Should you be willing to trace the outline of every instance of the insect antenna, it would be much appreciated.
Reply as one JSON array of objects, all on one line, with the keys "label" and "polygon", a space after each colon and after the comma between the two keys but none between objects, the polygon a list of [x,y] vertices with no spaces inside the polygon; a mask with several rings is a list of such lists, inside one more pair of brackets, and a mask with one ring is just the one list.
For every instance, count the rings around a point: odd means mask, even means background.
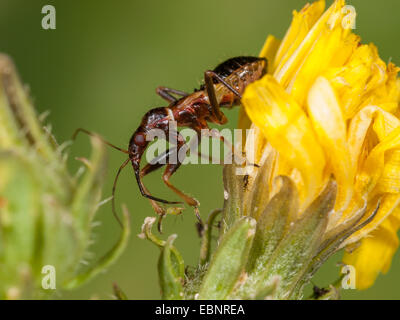
[{"label": "insect antenna", "polygon": [[74,141],[76,137],[79,132],[82,132],[90,136],[95,137],[99,139],[105,144],[117,150],[126,154],[130,154],[130,152],[129,151],[118,147],[105,140],[99,135],[82,128],[78,128],[74,133],[72,137],[72,138]]},{"label": "insect antenna", "polygon": [[118,179],[121,172],[126,166],[129,162],[130,160],[129,158],[125,160],[119,168],[115,177],[112,190],[112,211],[114,216],[118,222],[121,227],[122,229],[123,227],[123,226],[122,222],[119,217],[116,211],[115,202],[115,193]]}]

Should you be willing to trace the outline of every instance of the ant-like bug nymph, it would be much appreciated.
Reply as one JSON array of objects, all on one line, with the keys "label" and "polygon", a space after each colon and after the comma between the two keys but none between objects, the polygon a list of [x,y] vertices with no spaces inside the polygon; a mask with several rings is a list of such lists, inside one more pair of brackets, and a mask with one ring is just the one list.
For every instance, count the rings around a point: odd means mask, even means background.
[{"label": "ant-like bug nymph", "polygon": [[[174,158],[186,144],[185,140],[176,129],[171,133],[169,123],[174,121],[178,127],[189,127],[196,132],[200,141],[202,134],[202,129],[209,129],[207,122],[222,125],[228,121],[221,108],[230,108],[240,104],[241,97],[247,85],[261,78],[267,72],[267,60],[263,58],[243,56],[232,58],[220,64],[213,71],[209,70],[204,73],[204,83],[199,89],[190,94],[177,90],[164,87],[158,87],[155,92],[170,104],[166,107],[153,108],[145,114],[139,126],[130,139],[128,150],[122,149],[102,140],[106,144],[128,155],[128,159],[125,160],[119,169],[115,178],[112,193],[112,199],[113,212],[116,217],[114,196],[117,182],[120,173],[127,164],[131,162],[141,195],[149,199],[153,208],[160,217],[158,227],[161,232],[161,221],[167,212],[159,203],[170,204],[179,204],[183,202],[169,201],[153,196],[142,182],[142,178],[165,165],[166,167],[162,177],[165,184],[187,204],[193,207],[200,224],[202,224],[198,209],[199,201],[187,195],[173,185],[170,181],[171,176],[176,172],[182,163],[181,158],[175,163],[168,160]],[[150,141],[146,137],[152,129],[158,129],[163,131],[166,137],[174,137],[174,146],[157,157],[157,161],[152,161],[140,169],[141,159]],[[226,143],[223,136],[213,132],[212,137],[217,138]],[[78,129],[74,136],[80,131],[90,135],[95,135],[84,129]]]}]

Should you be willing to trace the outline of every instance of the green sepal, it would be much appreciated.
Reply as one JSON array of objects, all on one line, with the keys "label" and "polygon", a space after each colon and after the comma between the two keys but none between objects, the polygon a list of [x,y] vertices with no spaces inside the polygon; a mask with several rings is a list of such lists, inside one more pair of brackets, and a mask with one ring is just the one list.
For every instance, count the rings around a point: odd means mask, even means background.
[{"label": "green sepal", "polygon": [[[364,217],[366,212],[366,203],[361,207],[359,209],[355,216],[340,226],[331,231],[326,235],[324,235],[324,239],[326,238],[319,247],[316,254],[311,261],[306,273],[302,280],[297,286],[296,292],[301,292],[304,286],[315,273],[328,259],[328,258],[341,249],[341,246],[349,236],[369,223],[376,215],[379,209],[380,201],[378,201],[376,207],[368,217]],[[366,219],[361,222],[360,221],[364,218]]]},{"label": "green sepal", "polygon": [[224,204],[222,217],[221,236],[235,224],[235,222],[243,216],[243,190],[244,192],[243,183],[243,176],[236,174],[237,166],[233,164],[229,164],[224,166],[223,172],[224,188]]},{"label": "green sepal", "polygon": [[270,258],[283,238],[289,227],[289,222],[297,211],[298,203],[297,191],[294,185],[288,177],[280,176],[275,181],[281,181],[281,187],[278,193],[271,199],[259,218],[257,222],[256,232],[248,259],[246,270],[248,276],[245,283],[236,289],[232,296],[234,298],[254,298],[265,297],[264,293],[269,295],[271,290],[268,288],[276,287],[276,281],[267,284],[258,292],[253,291],[257,284],[265,280],[265,267],[268,263]]},{"label": "green sepal", "polygon": [[[137,236],[141,239],[146,239],[150,241],[162,250],[165,246],[167,242],[161,239],[160,239],[155,235],[151,231],[156,219],[155,217],[146,217],[142,226],[141,230],[142,232]],[[184,263],[180,253],[179,252],[174,246],[171,246],[170,249],[172,253],[175,257],[174,259],[178,261],[181,269],[184,270]]]},{"label": "green sepal", "polygon": [[211,250],[212,232],[212,228],[216,218],[222,211],[221,209],[216,209],[211,212],[208,218],[206,223],[204,225],[202,232],[202,239],[201,243],[199,265],[201,266],[205,265],[209,262],[211,255]]},{"label": "green sepal", "polygon": [[184,270],[184,266],[183,261],[181,257],[176,255],[176,250],[173,251],[173,242],[177,236],[175,235],[170,235],[164,245],[165,246],[161,249],[161,253],[159,258],[158,265],[159,281],[161,289],[162,299],[167,300],[182,300],[184,297],[183,288]]},{"label": "green sepal", "polygon": [[[290,220],[296,212],[298,205],[297,191],[294,185],[288,177],[284,176],[277,177],[281,180],[282,185],[279,191],[270,201],[264,211],[258,219],[255,237],[253,243],[250,253],[248,263],[246,270],[252,277],[257,278],[257,274],[263,271],[266,264],[287,230]],[[254,279],[257,282],[261,279]]]},{"label": "green sepal", "polygon": [[262,163],[260,168],[251,168],[258,171],[254,179],[254,183],[248,183],[251,185],[246,189],[250,188],[247,193],[244,200],[244,215],[253,217],[258,221],[259,217],[264,211],[269,202],[269,183],[266,181],[270,181],[273,170],[272,169],[274,163],[275,155],[274,151],[270,153],[266,149],[265,151],[268,155],[263,154],[261,162]]},{"label": "green sepal", "polygon": [[274,299],[274,298],[278,294],[276,294],[280,284],[281,280],[280,276],[276,276],[269,280],[271,281],[261,290],[258,290],[255,296],[254,297],[255,300],[263,300]]},{"label": "green sepal", "polygon": [[256,220],[247,217],[239,220],[231,227],[223,237],[211,260],[209,268],[204,278],[199,294],[198,299],[207,299],[218,300],[225,299],[234,288],[245,268],[249,252],[252,244],[256,229]]},{"label": "green sepal", "polygon": [[336,182],[330,181],[325,189],[321,194],[306,210],[302,215],[302,218],[295,222],[285,237],[280,243],[274,252],[265,268],[263,280],[257,283],[255,290],[257,297],[257,292],[263,290],[265,286],[271,282],[272,277],[279,276],[281,279],[276,298],[281,299],[285,299],[290,298],[292,290],[296,287],[297,282],[304,276],[304,273],[318,248],[319,244],[327,225],[328,219],[328,214],[333,208],[336,196]]},{"label": "green sepal", "polygon": [[156,220],[156,217],[146,217],[142,226],[142,231],[138,236],[139,238],[148,240],[160,248],[161,251],[158,262],[158,266],[159,282],[161,290],[162,299],[167,300],[180,300],[184,298],[183,282],[185,277],[185,268],[183,259],[180,253],[173,245],[173,241],[176,239],[177,235],[170,235],[166,241],[160,239],[152,233],[152,228]]}]

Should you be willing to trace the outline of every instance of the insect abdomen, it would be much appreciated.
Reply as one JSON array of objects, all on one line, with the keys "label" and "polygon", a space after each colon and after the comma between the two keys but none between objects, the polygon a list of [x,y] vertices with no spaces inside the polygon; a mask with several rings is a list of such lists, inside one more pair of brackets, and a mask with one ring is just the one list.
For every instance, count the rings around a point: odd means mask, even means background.
[{"label": "insect abdomen", "polygon": [[[265,59],[252,57],[240,57],[231,59],[217,67],[216,69],[224,75],[226,75],[224,79],[227,83],[233,87],[239,94],[242,94],[247,86],[251,83],[261,78],[266,72],[267,66],[267,62]],[[228,93],[228,89],[220,85],[222,92],[220,93]],[[230,69],[232,67],[240,64],[240,67],[230,72]],[[229,70],[229,75],[228,75],[227,75]]]},{"label": "insect abdomen", "polygon": [[247,65],[252,64],[256,62],[260,62],[265,60],[263,59],[258,57],[248,56],[241,56],[239,57],[235,57],[227,60],[217,66],[213,71],[215,72],[223,78],[225,78],[229,76],[234,72],[239,69]]}]

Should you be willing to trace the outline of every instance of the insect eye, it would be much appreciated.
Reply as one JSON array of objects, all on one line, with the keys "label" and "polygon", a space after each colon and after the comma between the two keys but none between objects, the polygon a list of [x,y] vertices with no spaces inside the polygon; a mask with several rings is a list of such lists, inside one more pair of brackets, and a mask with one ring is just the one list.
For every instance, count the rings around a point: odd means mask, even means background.
[{"label": "insect eye", "polygon": [[141,133],[140,133],[135,136],[134,141],[136,145],[141,146],[145,145],[146,143],[145,135]]}]

